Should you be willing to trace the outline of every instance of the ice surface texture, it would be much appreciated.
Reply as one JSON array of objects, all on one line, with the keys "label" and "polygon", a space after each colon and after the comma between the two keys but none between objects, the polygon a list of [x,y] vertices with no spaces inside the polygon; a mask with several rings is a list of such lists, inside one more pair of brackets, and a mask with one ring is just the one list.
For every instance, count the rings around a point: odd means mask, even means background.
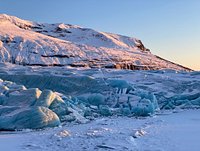
[{"label": "ice surface texture", "polygon": [[[33,88],[27,89],[23,86],[18,86],[14,82],[4,81],[1,80],[2,92],[0,96],[0,130],[11,130],[28,128],[33,129],[38,129],[48,127],[54,127],[59,125],[60,121],[67,120],[64,116],[68,115],[79,122],[86,122],[86,119],[82,116],[75,110],[70,107],[70,103],[67,104],[60,96],[50,90],[45,90],[41,91],[37,88]],[[10,87],[5,90],[5,86]]]},{"label": "ice surface texture", "polygon": [[0,130],[11,130],[28,128],[31,129],[39,129],[47,127],[54,127],[59,125],[60,123],[60,121],[57,115],[53,112],[47,108],[39,106],[40,107],[33,107],[21,108],[16,110],[12,110],[12,112],[6,115],[2,116],[0,116]]},{"label": "ice surface texture", "polygon": [[[0,129],[9,130],[28,128],[33,128],[33,129],[56,126],[64,122],[70,122],[85,123],[92,119],[102,116],[122,115],[123,116],[152,116],[161,109],[192,108],[200,108],[199,78],[199,74],[195,73],[177,73],[174,71],[167,72],[159,71],[146,71],[134,72],[123,70],[108,70],[106,74],[102,75],[97,69],[83,70],[70,69],[64,70],[58,67],[54,68],[47,68],[12,66],[8,67],[2,66],[0,70],[0,78],[5,79],[0,81],[0,120],[1,118]],[[35,124],[30,124],[31,119]],[[34,68],[35,72],[31,72]]]}]

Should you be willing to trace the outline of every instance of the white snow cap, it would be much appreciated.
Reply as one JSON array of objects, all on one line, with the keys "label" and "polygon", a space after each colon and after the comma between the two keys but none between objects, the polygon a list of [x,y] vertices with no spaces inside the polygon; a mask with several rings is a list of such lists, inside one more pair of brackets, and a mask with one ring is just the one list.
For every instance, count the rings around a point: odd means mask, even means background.
[{"label": "white snow cap", "polygon": [[116,34],[96,31],[92,29],[80,27],[80,26],[61,23],[55,24],[39,23],[23,20],[13,16],[2,14],[0,17],[0,62],[9,62],[17,64],[30,65],[60,65],[58,66],[69,65],[87,67],[106,67],[112,64],[115,68],[132,69],[140,69],[151,70],[167,68],[177,70],[191,70],[156,56],[150,53],[149,49],[146,49],[142,42],[136,38],[133,38]]}]

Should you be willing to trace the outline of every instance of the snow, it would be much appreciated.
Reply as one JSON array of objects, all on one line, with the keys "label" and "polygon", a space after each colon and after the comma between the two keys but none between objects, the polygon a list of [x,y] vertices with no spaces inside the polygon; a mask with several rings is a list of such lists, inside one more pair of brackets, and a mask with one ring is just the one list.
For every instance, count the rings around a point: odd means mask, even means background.
[{"label": "snow", "polygon": [[[0,102],[3,106],[1,118],[5,118],[10,114],[15,114],[14,120],[18,115],[18,109],[37,106],[49,109],[56,114],[61,122],[70,122],[85,123],[92,119],[93,119],[103,116],[153,116],[162,110],[185,109],[194,109],[200,107],[199,78],[199,74],[190,72],[164,71],[137,71],[123,70],[101,69],[82,69],[63,67],[31,67],[8,64],[1,64],[0,74],[2,89],[2,93],[0,97]],[[23,125],[22,127],[13,127],[12,130],[17,129],[23,129]],[[9,125],[10,118],[7,118],[8,122],[6,123]],[[5,123],[2,129],[6,128]],[[25,126],[24,128],[33,128]],[[7,108],[10,106],[14,108]]]},{"label": "snow", "polygon": [[[70,150],[74,151],[79,150],[123,150],[136,150],[140,151],[149,150],[155,151],[156,150],[169,151],[173,150],[180,151],[186,151],[190,150],[194,151],[198,151],[200,147],[199,142],[199,132],[200,120],[199,116],[200,112],[199,110],[187,110],[174,113],[164,112],[161,114],[153,117],[140,119],[124,117],[106,117],[97,119],[91,122],[86,124],[76,125],[64,125],[60,127],[52,129],[48,129],[41,131],[33,131],[11,132],[7,133],[3,132],[0,133],[0,145],[2,150],[10,151],[15,150],[45,150],[49,151],[66,150]],[[6,143],[9,142],[9,145]]]},{"label": "snow", "polygon": [[[51,128],[47,128],[40,130],[28,130],[23,128],[37,128],[35,127],[20,127],[27,122],[21,124],[12,123],[12,126],[17,125],[23,131],[6,132],[0,131],[0,149],[7,150],[45,150],[49,151],[64,150],[96,150],[158,150],[168,151],[173,150],[181,151],[188,150],[199,150],[198,136],[199,132],[199,104],[200,74],[197,72],[179,72],[171,70],[161,71],[136,71],[124,70],[102,69],[96,69],[60,67],[39,67],[21,66],[7,63],[5,64],[0,64],[0,76],[1,91],[2,95],[6,97],[10,94],[9,101],[2,100],[4,103],[11,106],[1,106],[5,108],[1,113],[1,118],[5,118],[7,113],[15,116],[22,111],[27,109],[26,105],[34,105],[33,100],[40,104],[45,106],[47,111],[53,113],[53,116],[57,116],[62,123],[57,127]],[[16,106],[12,106],[12,98],[16,98]],[[134,114],[134,109],[141,109],[138,114]],[[23,114],[22,121],[27,119],[27,114]],[[31,126],[38,126],[37,118],[33,118],[37,121]],[[51,114],[48,114],[46,119],[51,119]],[[140,116],[145,110],[145,116]],[[26,98],[31,98],[29,103]],[[29,115],[29,121],[33,121]],[[172,106],[167,108],[168,103]],[[32,114],[36,110],[31,110]],[[6,142],[11,142],[8,146]],[[49,127],[50,125],[44,126]]]},{"label": "snow", "polygon": [[[137,39],[115,34],[95,31],[95,30],[67,24],[44,24],[26,21],[7,15],[0,15],[0,128],[0,150],[45,150],[49,151],[64,150],[136,150],[140,151],[147,150],[162,150],[166,151],[175,150],[179,151],[190,150],[199,150],[200,146],[198,142],[199,127],[200,89],[200,72],[187,72],[192,70],[163,59],[152,54],[143,45],[141,41]],[[135,71],[135,69],[146,69],[150,71]],[[101,68],[106,66],[114,69]],[[1,130],[10,130],[11,132]]]},{"label": "snow", "polygon": [[147,69],[145,70],[154,69],[164,69],[168,68],[170,69],[191,71],[189,69],[160,58],[150,53],[143,45],[141,41],[135,38],[103,32],[99,32],[92,29],[84,28],[75,25],[63,24],[45,24],[26,21],[13,16],[4,15],[0,15],[0,62],[10,62],[14,64],[31,65],[54,66],[66,66],[99,67],[126,68],[124,69]]}]

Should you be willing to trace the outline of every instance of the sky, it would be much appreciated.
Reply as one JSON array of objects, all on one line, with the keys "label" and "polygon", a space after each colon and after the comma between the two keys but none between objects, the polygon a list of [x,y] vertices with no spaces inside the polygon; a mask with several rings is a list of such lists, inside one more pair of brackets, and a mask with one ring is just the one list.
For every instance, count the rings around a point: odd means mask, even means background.
[{"label": "sky", "polygon": [[56,0],[15,0],[17,1],[9,0],[0,0],[0,13],[16,16],[20,18],[38,22],[55,23],[67,23],[95,29],[95,30],[108,32],[135,37],[142,40],[145,46],[150,49],[152,53],[174,62],[178,63],[196,70],[200,70],[200,0]]}]

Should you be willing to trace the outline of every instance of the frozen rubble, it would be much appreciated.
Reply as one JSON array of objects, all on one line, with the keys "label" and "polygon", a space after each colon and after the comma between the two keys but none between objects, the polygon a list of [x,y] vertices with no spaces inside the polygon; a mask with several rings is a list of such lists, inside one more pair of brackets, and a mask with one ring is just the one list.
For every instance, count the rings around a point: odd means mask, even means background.
[{"label": "frozen rubble", "polygon": [[[1,100],[0,117],[0,130],[10,130],[30,128],[31,129],[40,129],[46,127],[53,127],[57,126],[62,122],[70,122],[75,121],[79,123],[85,123],[92,117],[96,115],[96,117],[101,116],[110,116],[114,114],[123,114],[125,111],[114,112],[112,107],[108,105],[109,100],[105,99],[112,99],[105,96],[99,93],[90,93],[82,95],[78,97],[74,97],[62,95],[60,96],[56,93],[50,90],[46,89],[42,91],[37,88],[30,88],[28,89],[24,86],[18,85],[14,83],[9,81],[2,81],[2,86],[0,100]],[[139,116],[145,116],[153,114],[156,108],[146,109],[145,111],[145,104],[138,103],[142,105],[136,107],[131,111],[132,106],[129,104],[125,107],[130,110],[130,116],[133,112],[134,115]],[[155,105],[150,102],[151,106]],[[116,102],[120,105],[122,103]],[[120,87],[117,89],[121,89]],[[118,80],[115,81],[118,82]]]},{"label": "frozen rubble", "polygon": [[105,69],[80,69],[64,67],[30,67],[5,64],[1,64],[0,73],[0,87],[0,129],[3,130],[35,129],[41,129],[47,127],[55,127],[69,122],[76,123],[86,123],[98,117],[116,116],[141,117],[152,116],[159,113],[162,110],[170,110],[200,108],[200,83],[199,79],[200,74],[198,72],[156,71],[137,71]]}]

